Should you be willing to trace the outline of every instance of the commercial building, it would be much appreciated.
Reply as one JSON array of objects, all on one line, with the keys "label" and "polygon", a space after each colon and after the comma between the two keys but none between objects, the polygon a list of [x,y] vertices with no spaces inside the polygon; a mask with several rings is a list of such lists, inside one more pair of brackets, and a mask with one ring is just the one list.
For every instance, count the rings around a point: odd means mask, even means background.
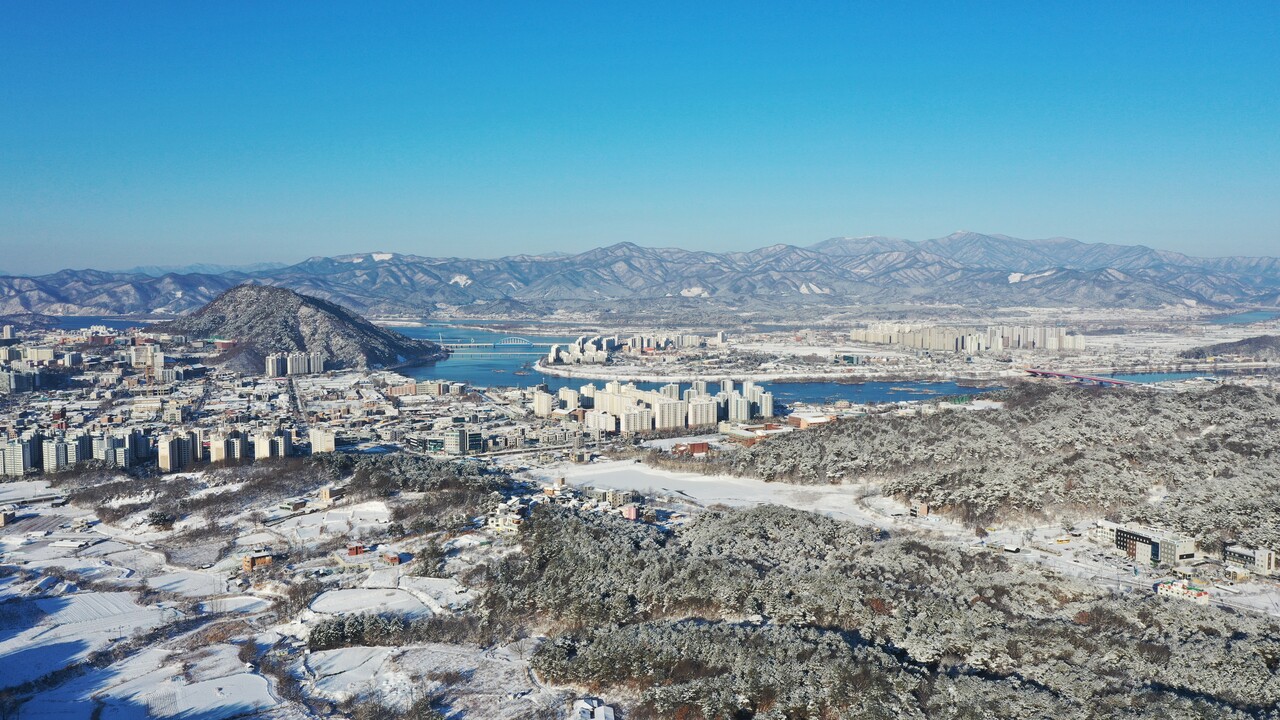
[{"label": "commercial building", "polygon": [[1255,574],[1271,576],[1280,573],[1280,560],[1274,551],[1267,549],[1254,548],[1232,544],[1224,549],[1224,562],[1229,566],[1235,567]]},{"label": "commercial building", "polygon": [[1122,525],[1103,520],[1099,520],[1094,530],[1095,538],[1106,544],[1121,550],[1136,561],[1144,564],[1161,565],[1172,565],[1195,558],[1196,544],[1194,540],[1170,531],[1146,527],[1131,523]]}]

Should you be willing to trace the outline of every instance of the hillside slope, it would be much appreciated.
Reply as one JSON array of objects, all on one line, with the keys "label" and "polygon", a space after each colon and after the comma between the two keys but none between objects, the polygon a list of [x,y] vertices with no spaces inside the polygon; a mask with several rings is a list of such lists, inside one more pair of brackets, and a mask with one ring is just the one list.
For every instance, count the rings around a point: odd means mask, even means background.
[{"label": "hillside slope", "polygon": [[1254,337],[1232,342],[1222,343],[1194,348],[1181,353],[1182,357],[1193,359],[1205,359],[1211,357],[1226,355],[1250,356],[1256,359],[1269,361],[1280,360],[1280,336],[1268,335]]},{"label": "hillside slope", "polygon": [[330,368],[363,368],[391,365],[413,359],[429,359],[443,356],[443,350],[435,343],[410,338],[373,324],[364,318],[332,302],[300,294],[284,288],[246,284],[228,290],[189,316],[155,326],[153,330],[201,338],[218,337],[239,340],[240,347],[223,359],[237,368],[252,372],[261,372],[264,356],[276,352],[314,352],[322,354]]}]

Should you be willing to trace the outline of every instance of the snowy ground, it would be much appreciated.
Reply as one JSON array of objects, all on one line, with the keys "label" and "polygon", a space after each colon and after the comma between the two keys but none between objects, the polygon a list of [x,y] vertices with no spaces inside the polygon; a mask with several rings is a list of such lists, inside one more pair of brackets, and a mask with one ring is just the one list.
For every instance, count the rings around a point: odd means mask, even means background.
[{"label": "snowy ground", "polygon": [[272,531],[296,543],[308,543],[334,537],[349,537],[356,538],[382,534],[392,517],[385,503],[374,501],[336,509],[322,510],[289,518],[272,527]]},{"label": "snowy ground", "polygon": [[121,592],[105,593],[98,592],[61,595],[52,597],[15,599],[0,606],[0,655],[4,668],[2,684],[7,687],[34,680],[74,662],[84,660],[90,653],[108,646],[111,642],[157,626],[178,616],[178,611],[155,606],[145,607],[136,604],[132,593]]},{"label": "snowy ground", "polygon": [[191,597],[205,597],[225,592],[226,586],[225,574],[206,571],[176,570],[152,577],[147,580],[149,586],[155,589],[173,592]]},{"label": "snowy ground", "polygon": [[883,525],[886,518],[869,512],[858,501],[867,489],[853,485],[827,485],[815,486],[765,482],[757,479],[672,472],[629,461],[618,461],[575,465],[567,464],[533,470],[527,474],[540,482],[550,482],[561,476],[572,486],[590,486],[607,489],[627,489],[658,497],[668,497],[705,506],[720,504],[732,507],[748,507],[769,504],[776,504],[818,513],[842,520],[852,520],[864,524]]},{"label": "snowy ground", "polygon": [[[265,678],[247,671],[237,659],[235,646],[219,644],[179,656],[162,649],[146,650],[109,668],[92,670],[54,689],[36,696],[23,707],[22,717],[35,719],[86,720],[96,717],[129,720],[157,717],[198,717],[202,720],[218,720],[276,708],[281,703],[272,693]],[[101,707],[100,715],[94,715],[96,707]]]},{"label": "snowy ground", "polygon": [[0,484],[0,505],[14,504],[25,502],[27,498],[49,494],[51,490],[50,483],[44,480],[22,481],[9,480]]},{"label": "snowy ground", "polygon": [[423,617],[432,615],[431,609],[420,599],[408,591],[396,588],[389,589],[385,588],[358,588],[326,591],[313,601],[310,607],[312,611],[322,614],[343,615],[365,613],[388,613],[401,614],[412,617]]},{"label": "snowy ground", "polygon": [[478,647],[434,644],[396,648],[356,647],[310,653],[295,670],[315,695],[335,700],[360,695],[375,697],[385,704],[401,708],[430,693],[448,688],[450,716],[504,720],[530,717],[537,708],[562,706],[565,697],[562,693],[539,685],[530,673],[526,659],[533,646],[530,642],[516,647],[483,650]]},{"label": "snowy ground", "polygon": [[709,443],[713,446],[717,446],[723,444],[725,440],[725,436],[718,433],[674,438],[655,439],[647,441],[643,443],[643,447],[668,451],[680,444],[688,443],[705,442]]},{"label": "snowy ground", "polygon": [[[217,569],[196,570],[168,565],[163,554],[147,542],[163,536],[127,532],[118,527],[97,525],[85,530],[70,529],[68,520],[86,513],[77,509],[34,506],[23,509],[23,522],[0,530],[0,547],[6,564],[31,574],[59,568],[76,573],[78,580],[64,582],[48,575],[27,580],[16,574],[0,579],[0,689],[18,686],[85,660],[96,651],[114,649],[123,651],[109,666],[89,668],[34,695],[22,708],[22,718],[133,718],[185,716],[213,720],[260,712],[272,717],[287,717],[292,710],[272,695],[267,678],[249,669],[237,657],[238,647],[228,644],[189,647],[182,636],[170,636],[148,647],[137,647],[133,639],[140,634],[187,617],[178,607],[162,600],[140,605],[136,591],[144,581],[153,588],[205,600],[198,608],[200,612],[233,613],[242,618],[269,609],[268,599],[246,595],[224,597],[228,573]],[[12,498],[39,492],[43,483],[2,483],[0,491]]]},{"label": "snowy ground", "polygon": [[[275,617],[273,602],[285,586],[271,581],[230,587],[244,554],[263,547],[277,553],[328,538],[384,537],[392,514],[385,502],[371,502],[319,509],[268,527],[253,524],[249,511],[232,519],[230,553],[206,567],[167,561],[165,551],[173,532],[122,523],[80,529],[74,520],[91,513],[71,507],[53,509],[41,504],[22,508],[20,523],[0,530],[1,560],[19,573],[0,578],[0,691],[36,680],[80,662],[99,651],[112,651],[115,658],[103,667],[87,667],[33,694],[23,706],[22,718],[125,719],[159,717],[198,717],[202,720],[250,716],[283,720],[308,716],[302,705],[280,701],[268,677],[238,658],[241,642],[253,642],[263,651],[278,641],[287,646],[305,640],[307,619],[364,612],[393,612],[417,618],[454,612],[470,604],[475,596],[455,579],[418,577],[408,573],[409,565],[389,566],[377,559],[383,551],[414,550],[387,544],[371,564],[337,566],[344,588],[322,592],[298,620],[263,628],[260,624]],[[452,715],[476,718],[524,718],[543,704],[563,708],[564,696],[536,686],[523,659],[531,647],[511,652],[439,645],[399,649],[339,650],[327,663],[320,653],[308,660],[313,669],[303,673],[318,696],[336,699],[376,687],[378,698],[402,707],[427,693],[448,690]],[[0,495],[17,504],[50,493],[44,482],[0,483]],[[455,538],[450,547],[478,553],[489,544],[486,538]],[[140,601],[143,586],[198,601],[170,603],[167,594]],[[214,616],[201,626],[177,626],[193,611]],[[163,638],[139,645],[137,635],[169,625]],[[327,554],[305,564],[316,570],[335,563]],[[77,574],[67,582],[46,574],[55,567]]]}]

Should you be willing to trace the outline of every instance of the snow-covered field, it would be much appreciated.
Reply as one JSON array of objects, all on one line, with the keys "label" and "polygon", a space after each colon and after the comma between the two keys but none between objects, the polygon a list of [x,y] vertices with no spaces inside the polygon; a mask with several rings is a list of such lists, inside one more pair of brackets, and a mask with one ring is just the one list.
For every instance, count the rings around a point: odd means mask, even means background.
[{"label": "snow-covered field", "polygon": [[[280,703],[272,694],[265,678],[247,671],[236,657],[236,648],[229,645],[214,645],[178,658],[161,649],[146,650],[107,669],[93,669],[52,690],[40,694],[24,705],[21,717],[45,720],[89,720],[94,717],[127,720],[161,717],[198,717],[202,720],[219,720],[276,708]],[[94,714],[96,706],[101,708],[99,716]]]},{"label": "snow-covered field", "polygon": [[250,614],[264,611],[270,608],[271,604],[268,600],[257,597],[243,595],[239,596],[216,598],[200,603],[199,608],[201,612],[210,612],[214,613],[231,612]]},{"label": "snow-covered field", "polygon": [[428,616],[432,614],[430,608],[421,600],[408,591],[396,588],[361,588],[357,589],[331,590],[323,593],[312,602],[311,610],[317,613],[338,615],[355,614],[369,612],[402,614],[413,617]]},{"label": "snow-covered field", "polygon": [[303,659],[305,675],[314,678],[313,685],[318,696],[338,701],[365,693],[374,688],[383,665],[396,650],[392,648],[378,647],[352,647],[313,653]]},{"label": "snow-covered field", "polygon": [[106,646],[114,639],[127,637],[157,626],[177,615],[176,611],[154,606],[144,608],[135,602],[131,592],[94,592],[30,599],[15,599],[0,606],[0,658],[4,659],[4,671],[0,684],[9,687],[33,680],[87,657],[91,653]]},{"label": "snow-covered field", "polygon": [[274,526],[273,530],[297,542],[305,543],[329,537],[341,536],[360,537],[384,532],[386,524],[390,522],[391,515],[385,503],[374,501],[346,507],[301,515],[287,519]]},{"label": "snow-covered field", "polygon": [[748,507],[766,504],[776,504],[819,513],[838,519],[851,520],[866,524],[883,524],[885,519],[859,506],[858,499],[866,490],[854,485],[829,485],[815,486],[765,482],[757,479],[672,472],[633,462],[618,461],[593,463],[589,465],[561,465],[529,472],[536,479],[547,483],[561,476],[572,486],[591,486],[607,489],[629,489],[660,497],[667,496],[705,506],[720,504],[732,507]]},{"label": "snow-covered field", "polygon": [[373,697],[392,707],[405,707],[418,698],[448,686],[450,690],[450,716],[504,720],[530,717],[536,708],[559,707],[566,698],[559,692],[534,684],[525,658],[532,646],[483,650],[472,646],[428,644],[401,648],[354,647],[311,653],[295,671],[315,694],[335,701],[358,695]]},{"label": "snow-covered field", "polygon": [[204,597],[221,593],[225,591],[225,579],[218,574],[205,571],[177,570],[152,577],[147,580],[149,586],[156,589],[168,591],[192,597]]},{"label": "snow-covered field", "polygon": [[19,503],[30,497],[48,494],[50,490],[50,483],[44,480],[28,481],[17,481],[11,480],[0,484],[0,505]]}]

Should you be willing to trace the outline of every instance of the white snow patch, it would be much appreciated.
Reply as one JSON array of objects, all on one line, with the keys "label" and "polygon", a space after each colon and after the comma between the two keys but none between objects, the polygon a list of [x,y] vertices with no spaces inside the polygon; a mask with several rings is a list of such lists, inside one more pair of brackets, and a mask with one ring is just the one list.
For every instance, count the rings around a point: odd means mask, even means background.
[{"label": "white snow patch", "polygon": [[465,274],[457,274],[450,279],[449,284],[455,284],[463,288],[467,287],[474,281]]},{"label": "white snow patch", "polygon": [[147,578],[148,585],[155,589],[173,592],[191,597],[203,597],[223,592],[225,585],[225,581],[220,573],[201,572],[185,570],[176,570],[155,577]]},{"label": "white snow patch", "polygon": [[[531,685],[527,661],[520,658],[520,652],[507,648],[482,649],[474,646],[429,644],[396,649],[357,647],[312,653],[298,672],[304,679],[314,673],[311,684],[315,694],[335,699],[357,695],[366,695],[392,707],[405,708],[415,699],[429,692],[447,689],[451,691],[451,709],[456,710],[458,717],[496,719],[534,717],[538,708],[562,706],[564,698],[557,690]],[[438,672],[459,672],[467,679],[448,689],[429,677]]]},{"label": "white snow patch", "polygon": [[270,607],[269,601],[262,598],[245,595],[211,599],[200,604],[199,608],[201,612],[209,613],[234,612],[250,614],[266,610]]},{"label": "white snow patch", "polygon": [[35,600],[6,603],[0,625],[14,630],[0,645],[0,658],[4,658],[5,683],[16,685],[37,678],[83,659],[94,651],[107,646],[111,641],[158,625],[163,621],[164,611],[157,607],[143,607],[136,604],[131,593],[112,592],[108,593],[87,593]]},{"label": "white snow patch", "polygon": [[371,256],[374,261],[384,261],[392,259],[395,256],[391,253],[373,253]]},{"label": "white snow patch", "polygon": [[884,518],[873,515],[859,505],[858,497],[864,492],[856,485],[798,485],[727,476],[714,476],[666,471],[626,462],[593,463],[588,466],[555,466],[528,473],[536,478],[547,482],[563,476],[569,484],[576,486],[588,485],[608,489],[630,489],[657,496],[669,496],[705,506],[718,503],[734,507],[750,507],[768,504],[777,504],[822,514],[838,519],[856,521],[865,524],[883,525]]},{"label": "white snow patch", "polygon": [[412,617],[432,615],[430,609],[420,600],[405,590],[397,589],[345,589],[325,592],[312,602],[311,608],[314,612],[339,615],[369,612],[402,614]]},{"label": "white snow patch", "polygon": [[92,669],[48,691],[39,694],[23,707],[23,717],[42,718],[89,718],[96,702],[103,705],[101,717],[121,720],[148,717],[197,717],[208,720],[245,716],[276,708],[280,703],[272,695],[265,677],[245,671],[243,664],[238,661],[235,646],[220,643],[179,657],[166,650],[155,648],[145,650],[108,668]]},{"label": "white snow patch", "polygon": [[1053,275],[1057,271],[1053,270],[1049,270],[1040,273],[1026,274],[1018,272],[1010,273],[1008,277],[1008,282],[1011,284],[1032,280]]},{"label": "white snow patch", "polygon": [[317,694],[328,699],[340,702],[372,685],[382,665],[393,652],[391,648],[353,647],[311,653],[304,661],[306,669],[315,677],[314,686]]}]

